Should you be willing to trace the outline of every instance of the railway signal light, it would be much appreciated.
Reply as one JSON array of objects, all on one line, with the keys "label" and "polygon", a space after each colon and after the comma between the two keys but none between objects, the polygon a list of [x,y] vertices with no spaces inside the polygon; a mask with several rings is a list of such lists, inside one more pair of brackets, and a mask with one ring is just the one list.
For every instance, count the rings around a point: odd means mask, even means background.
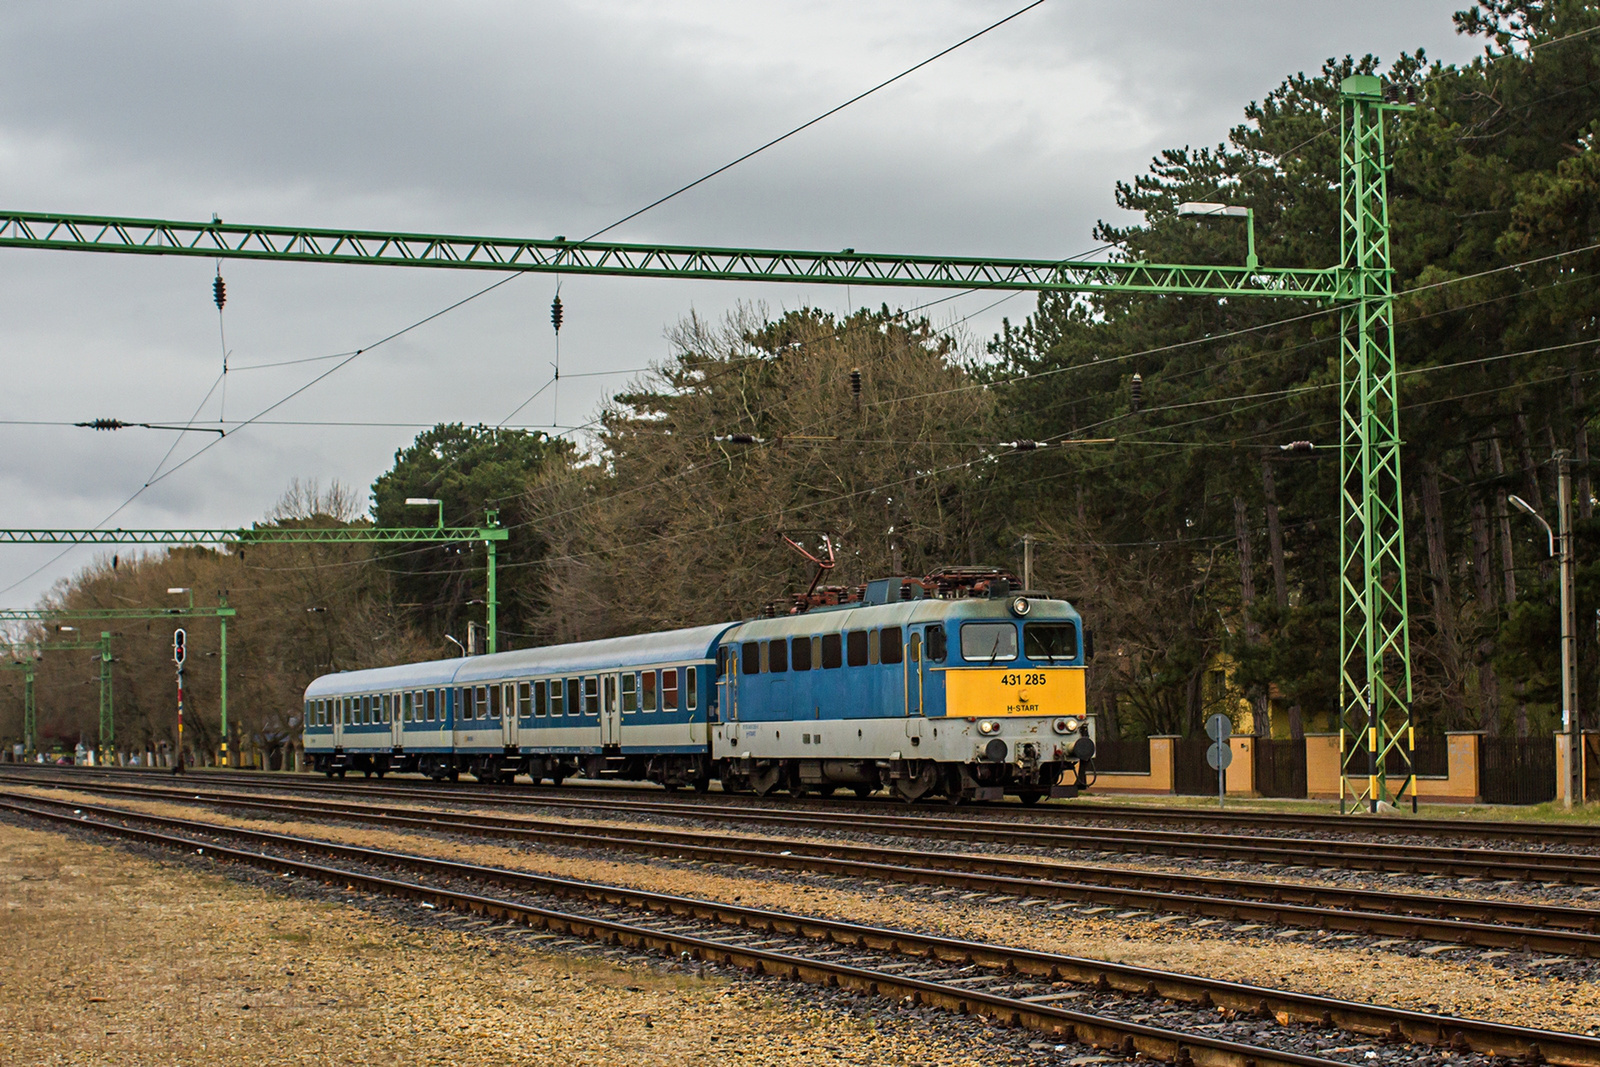
[{"label": "railway signal light", "polygon": [[186,657],[186,632],[182,627],[174,630],[173,641],[173,659],[176,665],[180,668],[184,665]]}]

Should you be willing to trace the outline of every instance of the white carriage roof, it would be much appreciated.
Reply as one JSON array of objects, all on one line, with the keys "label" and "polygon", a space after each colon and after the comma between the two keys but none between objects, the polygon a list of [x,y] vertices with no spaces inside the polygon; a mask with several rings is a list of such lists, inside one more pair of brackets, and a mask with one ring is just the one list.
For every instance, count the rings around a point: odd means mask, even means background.
[{"label": "white carriage roof", "polygon": [[451,659],[343,672],[321,676],[311,682],[304,693],[307,699],[383,690],[436,687],[450,685],[464,659]]},{"label": "white carriage roof", "polygon": [[720,623],[694,628],[519,650],[463,660],[455,678],[457,684],[508,677],[576,672],[711,660],[720,636],[734,624]]}]

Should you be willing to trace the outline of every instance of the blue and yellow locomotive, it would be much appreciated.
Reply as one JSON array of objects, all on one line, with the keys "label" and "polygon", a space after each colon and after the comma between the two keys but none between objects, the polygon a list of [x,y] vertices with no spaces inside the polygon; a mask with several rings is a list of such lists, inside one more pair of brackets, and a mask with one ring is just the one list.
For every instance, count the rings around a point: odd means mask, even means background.
[{"label": "blue and yellow locomotive", "polygon": [[577,774],[706,789],[714,778],[728,791],[825,793],[848,788],[863,797],[885,787],[907,800],[939,795],[953,802],[1016,795],[1026,802],[1078,792],[1094,752],[1093,721],[1086,708],[1087,641],[1078,614],[1068,603],[1014,588],[1009,575],[985,571],[874,581],[837,604],[741,622],[323,676],[306,689],[305,750],[317,769],[326,773],[412,771],[452,780],[464,771],[481,780],[509,781],[519,774],[558,783]]}]

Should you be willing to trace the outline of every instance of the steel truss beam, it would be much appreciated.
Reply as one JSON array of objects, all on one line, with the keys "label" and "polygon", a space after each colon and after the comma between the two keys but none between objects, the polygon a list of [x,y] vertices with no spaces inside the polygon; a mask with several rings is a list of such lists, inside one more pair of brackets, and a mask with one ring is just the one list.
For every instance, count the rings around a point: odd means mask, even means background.
[{"label": "steel truss beam", "polygon": [[498,525],[498,512],[490,510],[483,527],[405,527],[292,528],[260,527],[245,529],[0,529],[0,544],[124,544],[170,546],[199,545],[307,544],[342,543],[388,544],[482,542],[486,549],[486,643],[489,654],[497,651],[497,545],[507,540],[510,532]]},{"label": "steel truss beam", "polygon": [[23,212],[0,213],[0,247],[115,253],[522,272],[897,287],[1043,291],[1105,291],[1224,296],[1290,296],[1328,300],[1336,296],[1337,278],[1333,270],[899,255],[635,244],[281,227]]}]

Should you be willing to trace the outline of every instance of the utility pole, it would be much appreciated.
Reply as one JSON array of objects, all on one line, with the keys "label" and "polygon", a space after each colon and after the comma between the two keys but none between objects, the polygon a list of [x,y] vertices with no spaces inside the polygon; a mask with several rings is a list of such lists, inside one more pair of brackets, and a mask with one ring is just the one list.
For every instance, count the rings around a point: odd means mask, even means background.
[{"label": "utility pole", "polygon": [[1024,557],[1023,566],[1023,588],[1031,591],[1034,587],[1032,579],[1033,571],[1033,551],[1034,539],[1032,534],[1025,534],[1023,538]]},{"label": "utility pole", "polygon": [[1560,568],[1561,655],[1563,728],[1568,740],[1568,778],[1564,807],[1570,809],[1576,800],[1580,805],[1586,801],[1583,742],[1578,704],[1574,575],[1574,554],[1571,518],[1572,495],[1570,454],[1565,450],[1557,450],[1554,455],[1558,478],[1558,520]]}]

